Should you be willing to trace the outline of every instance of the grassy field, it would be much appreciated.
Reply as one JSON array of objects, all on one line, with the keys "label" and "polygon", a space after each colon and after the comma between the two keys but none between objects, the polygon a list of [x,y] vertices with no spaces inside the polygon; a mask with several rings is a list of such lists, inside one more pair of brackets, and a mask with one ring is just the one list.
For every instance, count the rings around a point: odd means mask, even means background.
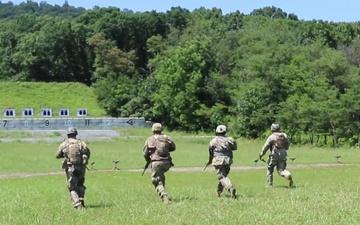
[{"label": "grassy field", "polygon": [[[48,171],[58,171],[61,164],[54,159],[54,155],[59,143],[48,143],[46,142],[40,143],[11,142],[13,143],[0,143],[2,155],[1,172],[16,172],[37,171],[41,172]],[[140,168],[143,166],[144,162],[142,155],[142,149],[146,137],[138,137],[134,138],[129,137],[119,138],[112,141],[104,142],[86,142],[92,152],[91,161],[95,161],[94,166],[98,169],[111,169],[114,165],[112,160],[120,160],[119,167],[123,169]],[[340,162],[346,164],[354,164],[358,163],[359,149],[331,149],[308,147],[297,147],[293,146],[288,153],[290,158],[295,157],[294,165],[301,164],[328,163],[336,163],[335,155],[341,155]],[[208,154],[207,145],[210,138],[190,138],[182,136],[175,136],[172,138],[176,141],[177,149],[172,155],[176,167],[184,167],[203,166],[207,160]],[[248,141],[239,141],[239,147],[238,151],[234,152],[234,165],[239,165],[252,166],[260,151],[263,143]],[[21,156],[20,162],[15,167],[14,161]],[[258,166],[262,166],[262,162],[258,162]]]},{"label": "grassy field", "polygon": [[163,205],[151,185],[149,175],[141,177],[139,173],[129,172],[88,172],[87,179],[86,210],[80,212],[72,209],[65,185],[65,177],[60,175],[17,179],[0,180],[0,196],[1,200],[0,209],[0,224],[108,224],[246,224],[328,224],[359,224],[360,218],[358,203],[360,199],[359,190],[360,181],[357,172],[360,166],[344,166],[340,168],[302,169],[292,169],[297,185],[294,189],[288,189],[284,180],[277,176],[275,178],[276,185],[272,188],[266,188],[264,184],[264,171],[257,170],[232,172],[230,176],[238,190],[239,198],[235,200],[231,199],[225,194],[220,198],[215,197],[216,177],[212,171],[186,173],[168,172],[167,177],[167,190],[172,200],[171,204],[167,206]]},{"label": "grassy field", "polygon": [[17,117],[21,117],[22,108],[33,108],[35,117],[40,117],[40,112],[41,108],[52,108],[54,118],[58,115],[57,113],[60,108],[70,108],[70,116],[76,117],[76,108],[87,108],[89,116],[103,116],[105,113],[97,103],[95,95],[92,89],[83,84],[77,83],[46,83],[38,82],[34,83],[30,82],[0,82],[0,97],[1,95],[0,107],[1,111],[5,108],[14,108],[16,111]]},{"label": "grassy field", "polygon": [[[357,172],[360,168],[358,161],[359,149],[332,149],[292,146],[288,157],[295,157],[294,163],[287,166],[294,176],[296,188],[292,189],[286,188],[287,182],[275,173],[273,189],[265,187],[265,164],[259,162],[255,167],[253,161],[257,156],[263,143],[255,141],[239,140],[239,149],[235,154],[234,166],[254,166],[231,170],[230,177],[238,191],[239,199],[235,200],[231,199],[225,194],[220,198],[215,197],[215,190],[217,182],[214,170],[180,172],[175,168],[184,167],[203,167],[207,159],[207,144],[211,138],[189,137],[182,133],[169,133],[177,143],[177,149],[173,155],[175,166],[167,175],[167,190],[173,202],[167,206],[163,205],[151,184],[150,173],[140,176],[141,170],[133,171],[127,169],[141,169],[144,163],[141,152],[147,134],[146,130],[134,131],[123,131],[126,135],[108,142],[88,142],[92,154],[90,162],[95,161],[94,167],[100,171],[88,171],[86,184],[87,188],[86,200],[87,210],[77,211],[72,208],[65,184],[65,177],[60,170],[60,160],[55,159],[54,154],[59,143],[0,143],[1,158],[0,177],[0,224],[135,224],[247,224],[358,224],[360,220],[358,203],[360,199],[359,191],[360,179]],[[56,172],[51,175],[42,174],[41,176],[17,177],[18,173],[39,173]],[[120,171],[111,171],[115,159],[119,161]],[[336,162],[335,155],[341,155],[340,163]],[[6,178],[6,174],[15,176]],[[307,167],[299,167],[306,163]]]}]

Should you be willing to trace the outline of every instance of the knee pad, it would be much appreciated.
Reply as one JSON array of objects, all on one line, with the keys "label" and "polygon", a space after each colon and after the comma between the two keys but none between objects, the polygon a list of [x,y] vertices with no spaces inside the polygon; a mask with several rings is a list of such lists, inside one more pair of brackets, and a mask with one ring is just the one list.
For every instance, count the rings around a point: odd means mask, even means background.
[{"label": "knee pad", "polygon": [[231,190],[229,189],[233,187],[233,186],[231,181],[227,176],[223,181],[225,185],[224,188],[228,190]]},{"label": "knee pad", "polygon": [[152,177],[151,180],[153,185],[155,186],[159,185],[160,180],[159,179],[159,178]]},{"label": "knee pad", "polygon": [[156,186],[158,182],[157,181],[156,179],[152,178],[151,180],[153,185],[155,185]]},{"label": "knee pad", "polygon": [[281,170],[283,171],[279,171],[279,175],[285,177],[287,179],[289,179],[291,177],[291,173],[287,170]]},{"label": "knee pad", "polygon": [[218,180],[220,180],[224,178],[225,177],[221,174],[218,174],[217,177]]}]

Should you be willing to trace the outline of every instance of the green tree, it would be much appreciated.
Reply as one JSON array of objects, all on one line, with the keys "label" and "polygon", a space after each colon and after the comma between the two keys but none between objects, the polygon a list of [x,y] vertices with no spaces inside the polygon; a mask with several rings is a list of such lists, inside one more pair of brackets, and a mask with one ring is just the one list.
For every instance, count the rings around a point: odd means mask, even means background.
[{"label": "green tree", "polygon": [[16,53],[14,57],[16,62],[20,69],[19,73],[13,79],[31,81],[56,81],[60,82],[69,81],[76,81],[90,84],[91,67],[88,63],[86,36],[87,31],[84,26],[59,18],[47,17],[42,17],[43,24],[39,30],[25,35],[20,38],[16,47]]},{"label": "green tree", "polygon": [[0,70],[2,71],[0,74],[0,80],[5,80],[12,79],[10,78],[19,72],[19,71],[14,59],[14,55],[16,51],[16,46],[18,41],[15,35],[11,32],[4,31],[6,32],[0,32],[0,56],[1,54],[0,61]]},{"label": "green tree", "polygon": [[[190,131],[194,131],[212,128],[214,125],[211,120],[209,113],[214,106],[220,111],[224,109],[221,100],[224,96],[216,96],[217,92],[224,93],[221,88],[216,86],[222,82],[217,82],[222,79],[213,79],[219,76],[212,73],[214,66],[214,55],[211,50],[211,41],[203,37],[188,42],[183,46],[176,47],[160,60],[156,73],[155,78],[159,86],[159,90],[153,94],[154,104],[154,116],[158,116],[169,128],[181,128]],[[219,118],[213,118],[214,121]],[[210,84],[213,82],[217,84]]]},{"label": "green tree", "polygon": [[136,84],[135,79],[131,79],[135,73],[135,69],[134,64],[135,56],[134,52],[124,52],[116,47],[115,43],[112,41],[107,39],[103,33],[97,33],[88,40],[89,45],[94,48],[95,56],[94,66],[95,70],[93,76],[94,86],[97,97],[100,104],[110,116],[121,116],[121,107],[131,100],[136,93],[135,84]]},{"label": "green tree", "polygon": [[258,16],[262,16],[269,17],[275,19],[285,19],[287,18],[293,20],[298,20],[297,16],[294,14],[293,13],[289,14],[288,14],[281,9],[274,6],[270,7],[268,7],[270,6],[262,8],[253,10],[250,14],[251,15]]}]

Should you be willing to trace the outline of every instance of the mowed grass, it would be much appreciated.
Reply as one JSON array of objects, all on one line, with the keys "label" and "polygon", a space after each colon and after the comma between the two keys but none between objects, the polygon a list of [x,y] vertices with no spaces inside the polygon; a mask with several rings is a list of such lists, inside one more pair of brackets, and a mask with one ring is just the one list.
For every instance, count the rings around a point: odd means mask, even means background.
[{"label": "mowed grass", "polygon": [[[0,173],[5,172],[34,172],[59,171],[60,167],[60,160],[55,160],[55,153],[63,137],[59,137],[59,143],[49,143],[45,142],[33,143],[18,142],[6,143],[0,143],[1,161]],[[103,142],[86,142],[91,151],[91,157],[90,162],[95,162],[94,168],[99,169],[111,169],[114,165],[113,160],[119,160],[118,168],[123,169],[141,168],[144,164],[144,160],[142,154],[143,147],[146,137],[121,137],[111,141]],[[347,164],[358,164],[360,150],[356,148],[330,148],[300,147],[292,146],[288,153],[288,158],[295,158],[294,165],[299,164],[328,163],[337,164],[335,155],[341,155],[340,163]],[[183,136],[172,136],[177,146],[177,150],[172,153],[173,161],[176,167],[184,167],[203,166],[208,158],[208,143],[211,138],[191,138]],[[238,140],[238,150],[234,152],[234,166],[240,165],[249,166],[255,165],[253,161],[258,157],[263,143],[258,141],[254,141]],[[266,165],[260,161],[256,165],[261,166]],[[288,164],[291,164],[291,160],[288,160]]]},{"label": "mowed grass", "polygon": [[293,189],[287,189],[285,179],[275,175],[275,185],[272,189],[265,187],[264,170],[231,171],[230,177],[238,190],[239,198],[233,201],[226,193],[220,198],[215,197],[215,190],[217,183],[215,172],[211,171],[201,172],[167,172],[167,191],[172,201],[171,205],[163,205],[151,184],[149,172],[142,176],[138,173],[132,172],[88,172],[86,183],[87,188],[86,197],[87,210],[79,211],[72,208],[66,187],[64,175],[46,176],[18,179],[0,180],[0,224],[82,224],[86,225],[109,224],[145,224],[171,224],[175,225],[194,224],[261,224],[356,224],[360,223],[359,192],[360,180],[357,172],[360,168],[356,166],[342,166],[333,168],[299,169],[292,170],[297,186]]},{"label": "mowed grass", "polygon": [[[43,133],[35,132],[32,130],[21,130],[23,131],[15,130],[0,130],[0,138],[20,139],[23,138],[32,138],[57,137],[61,135],[60,130],[47,133]],[[152,134],[149,127],[145,128],[139,127],[134,127],[132,128],[112,128],[111,130],[117,131],[121,137],[132,138],[141,138],[143,139]],[[185,137],[193,139],[197,139],[201,138],[201,139],[205,136],[209,137],[214,134],[204,133],[206,132],[201,132],[194,134],[190,134],[185,132],[179,131],[173,131],[169,134],[176,137]],[[82,130],[78,128],[79,134],[78,138],[82,138]],[[168,131],[163,131],[167,134],[168,134]],[[62,131],[65,131],[66,126]]]},{"label": "mowed grass", "polygon": [[41,108],[51,108],[53,111],[53,117],[57,117],[59,108],[70,108],[70,116],[76,117],[76,108],[87,108],[89,116],[93,117],[100,116],[104,116],[105,114],[104,110],[98,105],[93,89],[83,84],[77,83],[55,83],[33,82],[0,82],[0,94],[1,98],[0,105],[1,113],[3,108],[14,108],[16,111],[16,117],[22,117],[22,108],[34,108],[34,117],[40,117],[40,112]]},{"label": "mowed grass", "polygon": [[[274,173],[274,188],[266,188],[265,163],[258,162],[256,167],[244,170],[231,170],[230,177],[238,191],[239,199],[233,201],[225,192],[220,199],[215,196],[217,181],[214,169],[210,167],[204,172],[179,172],[174,169],[180,167],[203,167],[208,157],[208,143],[211,138],[193,137],[180,133],[167,132],[177,144],[177,149],[172,155],[176,166],[166,174],[166,188],[173,203],[167,206],[162,204],[151,183],[149,171],[141,177],[141,170],[131,172],[126,169],[141,169],[145,163],[141,153],[147,132],[138,133],[132,130],[123,131],[120,138],[105,142],[88,141],[87,143],[92,152],[90,162],[95,162],[94,167],[97,171],[88,171],[86,178],[87,191],[86,196],[87,210],[77,211],[72,208],[65,181],[65,176],[60,170],[60,160],[55,159],[54,155],[59,143],[26,143],[22,142],[0,143],[1,160],[0,173],[0,224],[135,224],[230,224],[349,224],[360,224],[360,217],[358,203],[360,199],[359,195],[360,179],[358,173],[360,166],[358,162],[359,149],[351,148],[326,149],[307,146],[292,146],[288,155],[295,158],[293,165],[289,159],[289,169],[293,175],[296,187],[292,189],[287,188],[286,180]],[[238,150],[234,154],[234,166],[253,166],[263,143],[259,141],[251,141],[238,139]],[[39,172],[60,172],[56,175],[41,175],[24,178],[13,176],[18,173],[35,173]],[[114,165],[113,160],[120,160],[119,171],[111,171]],[[336,162],[335,155],[341,155],[340,163]],[[305,169],[296,166],[300,164],[309,164]],[[323,162],[323,166],[312,165]],[[7,173],[14,175],[6,178]]]}]

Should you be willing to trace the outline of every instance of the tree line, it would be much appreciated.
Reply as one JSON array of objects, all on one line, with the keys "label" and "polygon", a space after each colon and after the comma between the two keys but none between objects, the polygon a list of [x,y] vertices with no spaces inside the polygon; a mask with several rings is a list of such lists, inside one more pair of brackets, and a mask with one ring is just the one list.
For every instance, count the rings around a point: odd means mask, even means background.
[{"label": "tree line", "polygon": [[96,7],[90,10],[69,6],[66,1],[63,6],[54,7],[45,2],[39,3],[28,1],[19,5],[0,2],[0,80],[14,81],[81,82],[93,87],[99,103],[110,116],[143,116],[150,120],[164,123],[170,129],[179,129],[192,132],[213,130],[219,122],[227,124],[234,135],[249,138],[259,138],[267,134],[270,124],[275,121],[279,122],[290,137],[293,143],[306,143],[338,146],[344,143],[355,145],[359,142],[360,122],[360,79],[360,23],[331,22],[318,20],[305,21],[276,7],[265,7],[246,14],[237,11],[225,14],[218,8],[207,9],[202,7],[191,11],[181,7],[173,7],[166,12],[134,12],[113,7],[104,8]]}]

